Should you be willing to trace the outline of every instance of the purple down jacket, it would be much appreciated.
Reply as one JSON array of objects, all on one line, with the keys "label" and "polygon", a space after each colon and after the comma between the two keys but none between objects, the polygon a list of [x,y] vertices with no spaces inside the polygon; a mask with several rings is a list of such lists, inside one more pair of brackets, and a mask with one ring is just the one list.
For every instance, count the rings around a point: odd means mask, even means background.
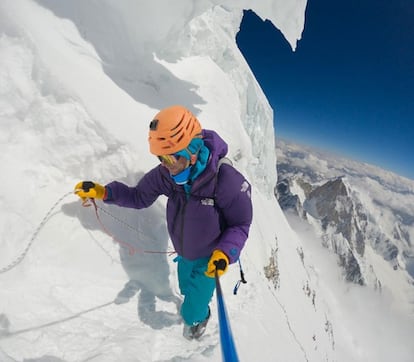
[{"label": "purple down jacket", "polygon": [[203,130],[203,139],[206,146],[210,151],[210,156],[206,168],[193,182],[189,196],[182,187],[176,184],[170,176],[168,170],[160,165],[146,173],[135,187],[130,187],[115,181],[107,185],[111,190],[111,199],[104,202],[126,207],[141,209],[150,206],[161,194],[168,197],[166,213],[169,234],[177,254],[187,259],[192,260],[204,257],[209,257],[214,249],[221,249],[229,258],[231,263],[237,261],[248,236],[250,226],[252,219],[251,187],[243,175],[230,165],[223,163],[217,173],[218,161],[227,154],[227,145],[217,133],[213,131]]}]

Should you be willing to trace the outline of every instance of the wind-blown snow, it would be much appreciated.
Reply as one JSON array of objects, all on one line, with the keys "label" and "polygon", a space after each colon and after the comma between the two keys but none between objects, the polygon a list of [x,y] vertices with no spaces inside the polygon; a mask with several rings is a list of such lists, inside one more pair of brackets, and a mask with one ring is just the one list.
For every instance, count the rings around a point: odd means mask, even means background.
[{"label": "wind-blown snow", "polygon": [[[0,361],[200,361],[221,360],[215,300],[211,305],[214,312],[205,337],[199,342],[188,342],[181,337],[182,325],[176,313],[179,304],[175,268],[172,258],[164,254],[146,254],[141,250],[166,251],[169,245],[164,223],[164,198],[145,211],[128,210],[99,204],[102,222],[117,240],[133,246],[137,252],[133,255],[103,232],[91,207],[83,208],[71,191],[78,181],[88,179],[103,183],[116,179],[132,185],[158,161],[148,153],[147,128],[151,117],[162,107],[177,103],[186,105],[196,113],[204,127],[217,130],[228,142],[235,166],[248,176],[253,185],[254,221],[242,261],[248,284],[242,286],[237,296],[232,296],[232,288],[239,275],[236,265],[221,280],[240,360],[248,361],[388,360],[396,356],[408,361],[413,351],[403,338],[409,329],[402,323],[374,341],[363,340],[365,329],[355,331],[342,322],[353,315],[343,310],[340,298],[331,289],[312,260],[313,254],[291,229],[272,195],[276,181],[274,144],[273,113],[264,95],[235,44],[243,8],[250,8],[279,27],[294,49],[303,27],[306,1],[263,1],[252,6],[246,1],[147,1],[102,1],[3,0],[0,4],[0,160],[2,167],[0,201]],[[113,303],[119,292],[127,302],[127,293],[136,294],[126,303],[117,305]],[[8,272],[8,265],[23,255],[24,259]],[[339,276],[330,275],[341,286]],[[390,337],[391,345],[384,343]]]}]

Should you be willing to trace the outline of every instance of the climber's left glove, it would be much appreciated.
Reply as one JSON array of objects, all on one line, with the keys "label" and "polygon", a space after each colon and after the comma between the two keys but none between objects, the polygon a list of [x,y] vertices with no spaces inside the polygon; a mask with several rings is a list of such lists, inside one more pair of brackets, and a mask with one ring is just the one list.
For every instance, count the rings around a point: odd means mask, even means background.
[{"label": "climber's left glove", "polygon": [[206,276],[213,278],[215,277],[215,273],[217,269],[217,272],[218,276],[222,276],[227,270],[228,269],[229,259],[225,253],[218,249],[213,251],[212,255],[208,263],[207,270],[205,273]]}]

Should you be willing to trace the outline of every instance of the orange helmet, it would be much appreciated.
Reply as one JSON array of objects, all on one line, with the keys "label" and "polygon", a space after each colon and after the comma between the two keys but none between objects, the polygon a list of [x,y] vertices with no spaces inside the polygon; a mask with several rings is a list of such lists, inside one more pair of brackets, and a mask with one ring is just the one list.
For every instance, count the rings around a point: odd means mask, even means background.
[{"label": "orange helmet", "polygon": [[199,122],[197,119],[189,110],[182,106],[176,105],[164,109],[159,112],[150,123],[149,138],[150,152],[155,155],[162,155],[173,154],[186,148],[194,137],[200,136],[202,130]]}]

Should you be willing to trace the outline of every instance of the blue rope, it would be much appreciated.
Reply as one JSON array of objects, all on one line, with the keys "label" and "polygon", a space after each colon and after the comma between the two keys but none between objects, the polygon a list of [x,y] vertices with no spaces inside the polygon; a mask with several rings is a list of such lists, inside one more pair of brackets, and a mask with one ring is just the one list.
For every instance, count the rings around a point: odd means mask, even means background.
[{"label": "blue rope", "polygon": [[216,271],[215,275],[216,287],[216,292],[218,309],[218,313],[220,332],[220,337],[222,353],[223,361],[226,362],[237,362],[239,361],[232,334],[230,324],[228,319],[225,305],[217,271]]}]

